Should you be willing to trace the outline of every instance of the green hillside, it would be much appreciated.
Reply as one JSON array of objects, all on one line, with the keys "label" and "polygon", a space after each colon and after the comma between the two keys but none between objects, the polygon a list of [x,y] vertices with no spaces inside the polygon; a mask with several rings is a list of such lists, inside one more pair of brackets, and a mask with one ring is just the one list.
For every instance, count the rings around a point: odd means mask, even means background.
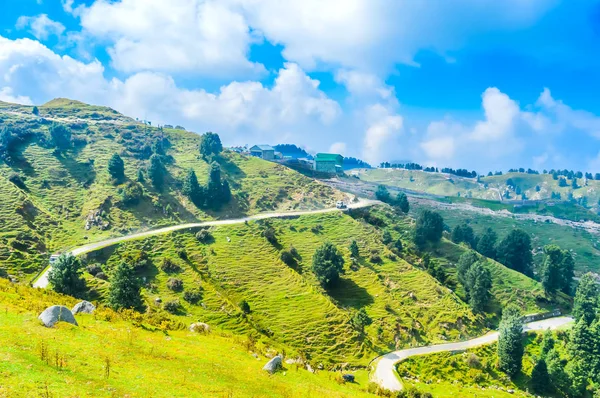
[{"label": "green hillside", "polygon": [[37,315],[49,305],[62,304],[70,307],[78,301],[72,298],[9,283],[0,278],[0,376],[0,397],[42,396],[47,397],[78,396],[111,397],[119,396],[140,397],[259,397],[293,397],[298,396],[359,397],[374,396],[367,393],[368,379],[366,371],[354,371],[356,383],[341,383],[341,373],[319,372],[313,374],[297,364],[285,364],[285,371],[269,376],[262,368],[272,355],[277,353],[276,349],[258,344],[247,338],[219,332],[212,332],[206,335],[180,330],[168,330],[147,316],[132,317],[115,313],[107,309],[100,309],[93,315],[76,315],[79,328],[60,322],[55,328],[47,329],[37,319]]},{"label": "green hillside", "polygon": [[[0,262],[12,273],[30,273],[42,268],[38,253],[53,252],[84,243],[122,235],[135,231],[186,222],[219,218],[228,218],[267,211],[332,207],[344,195],[280,165],[226,151],[216,158],[221,167],[223,177],[230,183],[233,200],[217,212],[200,210],[181,193],[182,181],[189,168],[194,169],[202,185],[208,179],[209,164],[199,154],[200,135],[182,130],[160,129],[138,123],[107,108],[92,106],[69,100],[57,99],[39,108],[41,119],[31,113],[31,107],[14,106],[4,103],[0,107],[0,127],[17,131],[22,140],[18,141],[11,157],[5,162],[0,162],[0,223],[1,227]],[[144,194],[138,204],[125,204],[120,191],[137,180],[138,170],[148,168],[148,159],[157,144],[165,148],[164,161],[167,171],[165,188],[161,191],[154,189],[147,177],[143,185]],[[68,126],[72,133],[71,148],[58,154],[49,142],[48,132],[51,125],[56,122]],[[107,171],[108,161],[115,152],[124,159],[126,180],[114,185]],[[87,217],[95,217],[99,221],[86,230]]]}]

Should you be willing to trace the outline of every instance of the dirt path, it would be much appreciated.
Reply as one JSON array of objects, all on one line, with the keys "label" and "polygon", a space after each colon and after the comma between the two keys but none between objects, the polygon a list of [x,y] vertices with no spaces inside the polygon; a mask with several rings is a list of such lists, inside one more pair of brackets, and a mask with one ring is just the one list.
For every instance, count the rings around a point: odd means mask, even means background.
[{"label": "dirt path", "polygon": [[[398,391],[404,388],[397,374],[395,366],[396,364],[413,356],[452,351],[462,351],[482,345],[493,343],[498,340],[499,333],[495,331],[480,337],[470,340],[462,342],[450,343],[400,350],[391,352],[380,357],[375,364],[375,370],[372,376],[374,381],[382,387],[391,391]],[[524,324],[523,331],[554,329],[567,325],[574,320],[570,317],[562,316]]]},{"label": "dirt path", "polygon": [[[143,232],[136,233],[89,244],[72,249],[68,253],[74,255],[78,255],[123,242],[171,232],[184,229],[208,226],[217,226],[238,224],[250,221],[306,215],[327,213],[341,211],[340,209],[334,208],[325,208],[327,209],[286,212],[263,213],[242,218],[211,221],[196,223],[181,224]],[[46,288],[48,285],[48,275],[52,266],[48,266],[33,283],[32,286],[38,288]],[[360,198],[358,202],[348,204],[348,208],[359,208],[371,206],[381,202],[378,201]]]}]

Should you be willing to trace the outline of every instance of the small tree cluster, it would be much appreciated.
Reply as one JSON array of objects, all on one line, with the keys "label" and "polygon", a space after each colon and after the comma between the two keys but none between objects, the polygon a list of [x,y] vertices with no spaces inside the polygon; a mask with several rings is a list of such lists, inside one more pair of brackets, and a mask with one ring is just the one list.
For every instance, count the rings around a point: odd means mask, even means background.
[{"label": "small tree cluster", "polygon": [[524,231],[520,229],[514,229],[498,244],[496,251],[496,255],[499,262],[510,268],[529,276],[533,276],[533,260],[531,240],[528,234]]},{"label": "small tree cluster", "polygon": [[142,307],[141,290],[141,284],[132,267],[123,262],[117,265],[110,280],[111,283],[108,292],[107,305],[115,310],[126,309],[139,309]]},{"label": "small tree cluster", "polygon": [[457,265],[457,277],[459,281],[463,286],[470,305],[474,312],[483,312],[491,296],[490,290],[492,286],[491,274],[486,266],[484,261],[478,257],[474,251],[469,251],[462,254]]},{"label": "small tree cluster", "polygon": [[364,308],[361,308],[356,312],[352,318],[352,323],[356,329],[360,331],[361,332],[363,332],[365,327],[370,325],[372,324],[372,320],[369,316]]},{"label": "small tree cluster", "polygon": [[117,153],[113,154],[108,163],[108,170],[109,174],[116,182],[120,182],[125,178],[124,169],[124,161]]},{"label": "small tree cluster", "polygon": [[57,123],[53,123],[49,130],[51,138],[53,143],[59,151],[67,150],[71,145],[71,138],[72,134],[70,129],[66,126],[62,124]]},{"label": "small tree cluster", "polygon": [[453,242],[458,244],[463,242],[468,244],[472,248],[476,248],[476,240],[474,232],[471,226],[465,223],[458,225],[454,227],[451,234],[451,238]]},{"label": "small tree cluster", "polygon": [[210,158],[215,155],[218,155],[223,149],[223,147],[219,135],[211,132],[207,132],[201,136],[199,149],[200,153],[205,160]]},{"label": "small tree cluster", "polygon": [[409,212],[410,205],[407,197],[403,192],[398,193],[396,197],[393,199],[387,188],[383,185],[379,185],[375,194],[376,199],[389,204],[401,210],[405,214]]}]

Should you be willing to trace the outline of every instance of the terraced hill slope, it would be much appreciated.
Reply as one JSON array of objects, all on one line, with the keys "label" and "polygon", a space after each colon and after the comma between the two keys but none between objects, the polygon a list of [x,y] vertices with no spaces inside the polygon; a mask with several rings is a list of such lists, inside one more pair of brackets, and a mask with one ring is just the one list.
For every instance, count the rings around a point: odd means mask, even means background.
[{"label": "terraced hill slope", "polygon": [[[10,158],[0,164],[0,263],[12,273],[29,273],[41,268],[37,253],[60,250],[79,244],[134,231],[183,222],[232,217],[264,211],[332,207],[343,194],[280,165],[226,151],[216,158],[221,167],[223,176],[231,185],[233,200],[217,212],[201,211],[181,193],[183,178],[190,168],[195,170],[201,185],[208,179],[209,164],[201,158],[198,150],[200,135],[182,130],[153,128],[121,115],[109,108],[92,106],[64,99],[57,99],[39,107],[39,116],[32,114],[32,107],[0,103],[0,128],[15,130],[22,139],[16,146]],[[144,195],[136,205],[125,204],[121,193],[129,183],[137,180],[138,170],[148,168],[148,157],[160,146],[165,148],[164,160],[168,173],[164,190],[158,191],[147,181],[143,183]],[[72,146],[62,154],[49,144],[48,129],[54,123],[65,124],[72,132]],[[126,180],[119,184],[113,183],[107,171],[108,160],[115,152],[124,159]],[[94,218],[90,228],[86,229],[86,220]]]}]

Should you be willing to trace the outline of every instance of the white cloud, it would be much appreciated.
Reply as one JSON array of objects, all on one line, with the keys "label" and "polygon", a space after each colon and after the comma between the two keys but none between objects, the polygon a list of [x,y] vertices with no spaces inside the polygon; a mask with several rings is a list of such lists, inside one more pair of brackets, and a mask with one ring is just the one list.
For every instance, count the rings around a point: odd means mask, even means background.
[{"label": "white cloud", "polygon": [[98,0],[89,7],[77,8],[84,30],[88,34],[113,43],[109,50],[113,65],[116,69],[126,72],[147,71],[180,72],[228,77],[243,75],[247,76],[265,73],[263,65],[250,62],[247,58],[250,46],[255,40],[243,16],[225,2],[210,0],[172,0],[168,1],[148,0],[124,0],[117,2]]},{"label": "white cloud", "polygon": [[596,138],[600,138],[600,117],[583,110],[575,110],[561,101],[553,98],[549,89],[545,87],[537,100],[533,111],[523,113],[524,119],[535,132],[545,133],[560,134],[569,130],[577,130],[582,131]]},{"label": "white cloud", "polygon": [[33,103],[29,97],[23,96],[14,96],[12,88],[8,87],[0,88],[0,101],[25,105],[33,105]]},{"label": "white cloud", "polygon": [[459,48],[471,35],[500,30],[513,30],[529,26],[556,3],[543,0],[507,0],[499,2],[492,0],[459,0],[450,2],[438,1],[433,5],[411,0],[230,0],[241,5],[250,25],[261,32],[270,41],[284,46],[284,58],[298,63],[305,69],[316,68],[323,64],[386,74],[397,63],[415,64],[414,57],[419,49],[431,49],[450,59],[445,53]]},{"label": "white cloud", "polygon": [[385,159],[390,159],[398,150],[398,144],[397,140],[402,132],[404,122],[402,116],[394,113],[391,113],[389,109],[380,104],[375,104],[367,109],[367,114],[368,126],[364,138],[362,157],[368,162],[374,164]]},{"label": "white cloud", "polygon": [[191,90],[180,88],[172,77],[154,72],[140,72],[124,80],[104,78],[104,67],[96,60],[85,64],[66,56],[59,56],[39,42],[27,39],[10,40],[0,36],[0,87],[4,87],[1,92],[2,97],[18,102],[41,103],[56,97],[68,97],[91,103],[110,106],[130,116],[149,119],[156,123],[180,124],[199,132],[211,130],[220,133],[226,143],[278,142],[282,139],[294,137],[301,144],[332,142],[327,133],[330,125],[338,120],[341,113],[340,105],[320,90],[318,81],[310,78],[297,64],[289,63],[279,71],[272,87],[267,87],[256,81],[233,82],[223,86],[214,94],[201,89]]},{"label": "white cloud", "polygon": [[60,36],[65,31],[65,27],[62,23],[51,20],[46,14],[40,14],[40,15],[31,17],[27,16],[22,16],[18,18],[15,27],[18,29],[22,29],[29,28],[29,32],[35,36],[38,40],[45,40],[53,35]]},{"label": "white cloud", "polygon": [[485,90],[482,96],[482,102],[485,114],[485,120],[478,122],[472,132],[472,138],[477,141],[494,141],[505,137],[513,131],[514,125],[520,111],[518,105],[505,94],[501,92],[496,87],[492,87]]},{"label": "white cloud", "polygon": [[329,153],[336,153],[341,154],[345,156],[345,154],[347,150],[347,144],[344,142],[334,142],[329,148]]}]

